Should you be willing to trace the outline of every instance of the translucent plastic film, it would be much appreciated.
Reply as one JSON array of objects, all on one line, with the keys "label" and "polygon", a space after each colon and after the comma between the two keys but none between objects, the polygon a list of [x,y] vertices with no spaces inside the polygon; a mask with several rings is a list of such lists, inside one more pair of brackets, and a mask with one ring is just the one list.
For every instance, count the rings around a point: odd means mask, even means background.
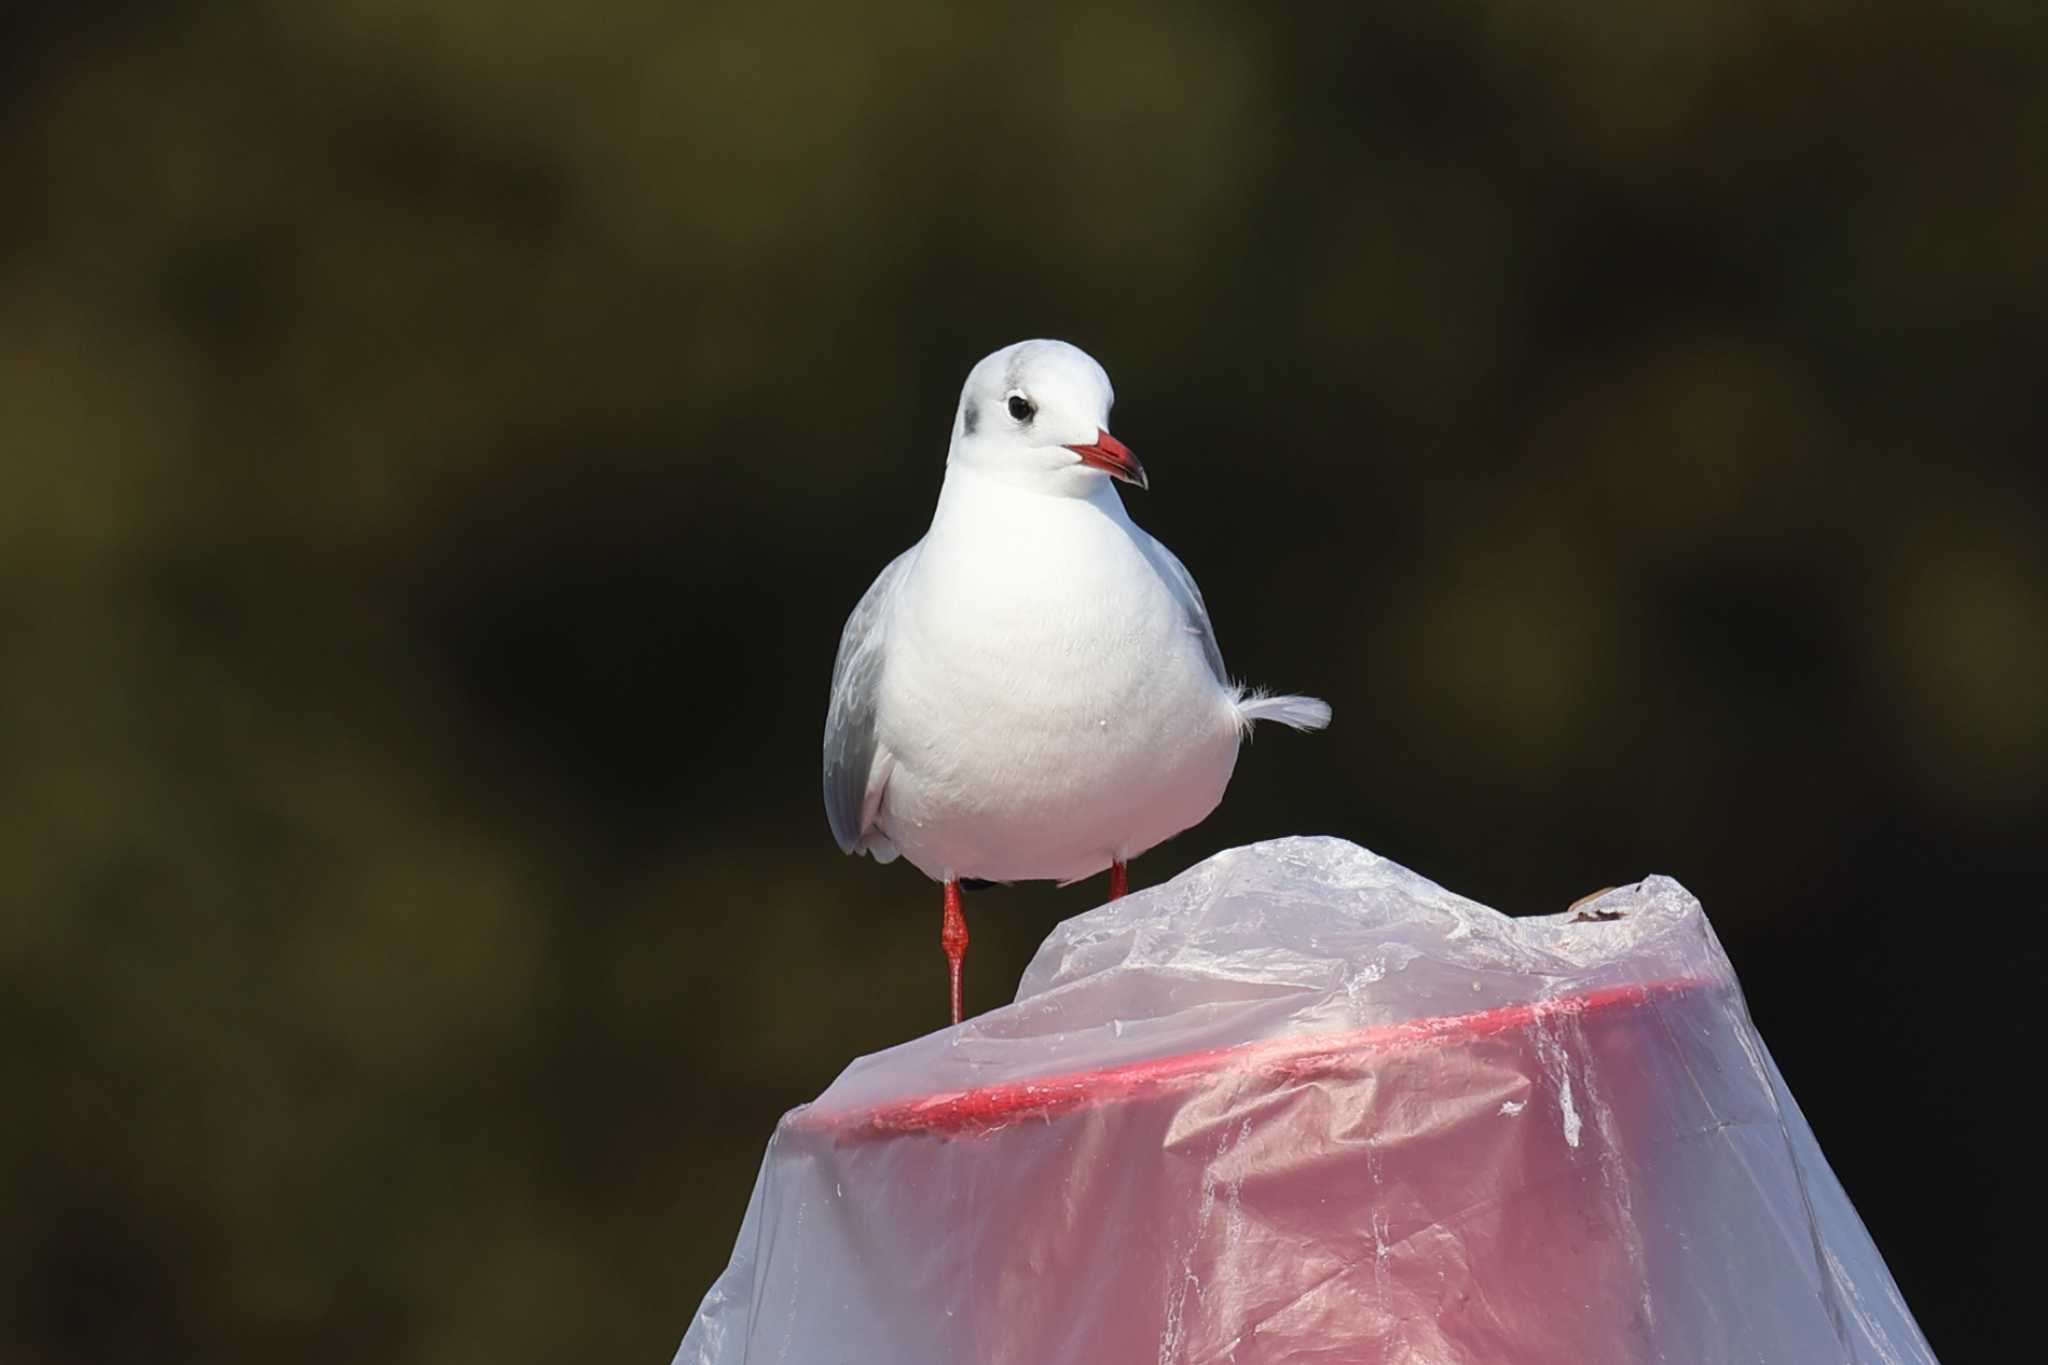
[{"label": "translucent plastic film", "polygon": [[854,1063],[817,1101],[785,1116],[772,1138],[731,1260],[684,1334],[677,1365],[854,1362],[1411,1362],[1415,1365],[1640,1365],[1644,1362],[1926,1362],[1934,1358],[1750,1022],[1731,968],[1696,901],[1668,878],[1616,890],[1565,915],[1510,920],[1340,839],[1295,838],[1223,852],[1171,881],[1066,921],[1038,952],[1012,1005]]}]

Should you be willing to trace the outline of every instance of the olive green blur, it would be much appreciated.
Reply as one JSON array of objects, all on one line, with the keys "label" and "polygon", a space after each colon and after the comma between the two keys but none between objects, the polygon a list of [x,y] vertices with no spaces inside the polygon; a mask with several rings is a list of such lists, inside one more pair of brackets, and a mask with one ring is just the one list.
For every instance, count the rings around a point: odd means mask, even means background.
[{"label": "olive green blur", "polygon": [[[1153,477],[1125,500],[1196,572],[1234,671],[1335,705],[1327,734],[1261,733],[1218,815],[1133,866],[1142,887],[1226,845],[1297,831],[1342,834],[1513,913],[1550,912],[1599,887],[1661,870],[1702,895],[1790,1082],[1939,1352],[1958,1360],[2013,1357],[2029,1274],[2006,1184],[2040,1158],[2009,1106],[2038,1068],[2040,804],[2048,768],[2048,567],[2041,514],[2048,431],[2048,9],[2022,0],[1030,5],[353,0],[291,6],[134,2],[9,6],[0,24],[0,1357],[9,1362],[663,1362],[727,1254],[771,1123],[852,1059],[945,1022],[938,891],[912,870],[839,855],[817,795],[826,685],[844,614],[930,515],[959,384],[982,353],[1034,334],[1083,345],[1119,386],[1114,426]],[[1101,882],[970,894],[969,1009],[999,1005],[1051,924],[1096,903]]]}]

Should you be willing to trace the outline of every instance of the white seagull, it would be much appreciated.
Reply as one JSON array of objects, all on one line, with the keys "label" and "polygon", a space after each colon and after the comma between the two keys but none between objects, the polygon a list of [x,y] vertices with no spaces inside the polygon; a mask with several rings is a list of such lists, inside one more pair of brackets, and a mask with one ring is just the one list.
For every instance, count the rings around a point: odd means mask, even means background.
[{"label": "white seagull", "polygon": [[1332,710],[1316,697],[1263,695],[1230,681],[1200,590],[1179,559],[1131,520],[1111,480],[1147,487],[1143,466],[1106,428],[1114,392],[1096,360],[1066,342],[1032,339],[1001,349],[973,366],[963,389],[935,513],[926,536],[883,569],[846,621],[834,669],[823,747],[823,799],[839,848],[889,862],[900,854],[944,887],[943,945],[949,962],[953,1022],[961,1020],[961,965],[967,941],[961,881],[1078,880],[1109,869],[1111,898],[1125,894],[1127,861],[1205,818],[1219,803],[1252,722],[1272,719],[1302,731],[1324,728]]}]

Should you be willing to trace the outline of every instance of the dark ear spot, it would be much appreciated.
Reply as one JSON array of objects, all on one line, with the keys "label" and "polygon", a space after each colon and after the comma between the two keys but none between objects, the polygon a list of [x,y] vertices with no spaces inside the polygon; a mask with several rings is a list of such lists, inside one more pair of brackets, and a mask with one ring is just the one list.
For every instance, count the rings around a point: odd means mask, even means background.
[{"label": "dark ear spot", "polygon": [[963,433],[970,436],[975,433],[978,423],[978,407],[970,400],[963,405],[962,413]]}]

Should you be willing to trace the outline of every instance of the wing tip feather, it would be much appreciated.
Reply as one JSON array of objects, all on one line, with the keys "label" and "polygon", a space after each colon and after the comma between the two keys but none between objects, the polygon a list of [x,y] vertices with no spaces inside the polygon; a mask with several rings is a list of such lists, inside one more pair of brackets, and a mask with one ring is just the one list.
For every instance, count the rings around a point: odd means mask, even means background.
[{"label": "wing tip feather", "polygon": [[1270,696],[1256,690],[1239,697],[1236,707],[1240,725],[1248,732],[1254,723],[1260,721],[1274,721],[1299,731],[1320,731],[1330,724],[1334,713],[1329,704],[1320,698],[1298,695]]}]

